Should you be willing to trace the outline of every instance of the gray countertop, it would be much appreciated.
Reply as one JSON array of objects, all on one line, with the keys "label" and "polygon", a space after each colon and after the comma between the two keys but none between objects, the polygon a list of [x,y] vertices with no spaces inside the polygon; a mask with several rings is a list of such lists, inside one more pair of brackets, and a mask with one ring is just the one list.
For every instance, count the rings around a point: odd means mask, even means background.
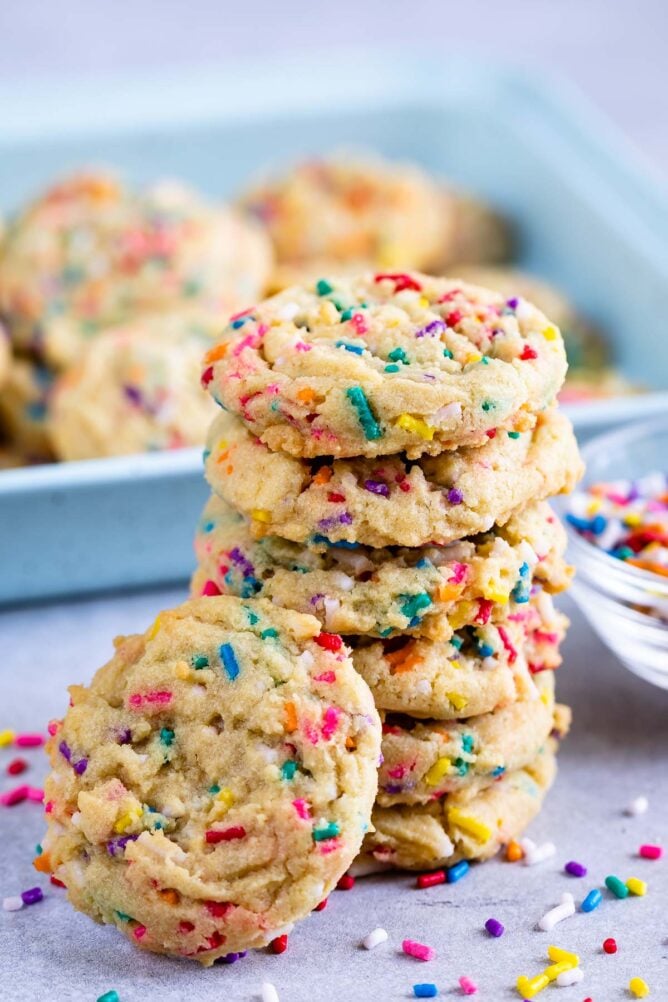
[{"label": "gray countertop", "polygon": [[[629,999],[628,979],[639,974],[652,986],[652,999],[668,1000],[668,860],[650,862],[636,858],[640,843],[665,840],[668,833],[668,695],[628,674],[601,645],[577,613],[569,607],[574,623],[565,648],[565,664],[558,674],[558,696],[575,707],[574,727],[561,752],[559,778],[530,834],[557,843],[556,857],[534,869],[498,860],[472,869],[465,879],[454,885],[416,891],[411,875],[378,876],[359,881],[351,892],[334,892],[326,910],[303,922],[292,935],[288,952],[280,957],[258,953],[233,966],[201,970],[194,964],[145,955],[134,949],[113,929],[99,927],[67,906],[62,892],[31,868],[31,858],[43,830],[40,807],[32,803],[1,809],[0,895],[11,895],[38,884],[45,889],[46,901],[16,913],[0,913],[0,982],[2,997],[14,1002],[93,1002],[104,992],[115,987],[123,1002],[181,1002],[188,997],[203,1002],[250,1002],[258,999],[264,979],[277,987],[282,1002],[361,1002],[410,998],[415,982],[436,982],[445,998],[463,997],[457,983],[462,974],[478,982],[480,1002],[520,999],[514,987],[518,973],[534,974],[546,966],[548,943],[578,951],[586,979],[576,987],[545,990],[546,1002],[556,990],[575,1002],[589,996],[596,1002]],[[66,708],[65,686],[73,681],[86,681],[110,655],[113,635],[146,628],[159,608],[179,601],[184,595],[173,590],[0,613],[0,647],[3,674],[0,727],[35,731]],[[549,934],[535,930],[536,921],[570,889],[578,903],[591,887],[600,886],[609,872],[648,880],[648,896],[617,901],[604,891],[604,903],[592,914],[577,913]],[[437,960],[424,964],[401,955],[400,943],[407,936],[427,943],[437,950]],[[389,942],[370,953],[360,948],[360,940],[377,925],[389,931]],[[25,781],[38,784],[45,769],[40,750],[23,753],[32,765]],[[630,818],[623,813],[628,801],[644,793],[651,803],[646,815]],[[582,881],[565,876],[561,868],[571,858],[587,864],[590,873]],[[482,928],[490,915],[501,920],[507,929],[502,939],[491,939]],[[14,752],[0,750],[0,791],[12,785],[3,768]],[[600,944],[611,935],[620,947],[615,956],[604,955]]]}]

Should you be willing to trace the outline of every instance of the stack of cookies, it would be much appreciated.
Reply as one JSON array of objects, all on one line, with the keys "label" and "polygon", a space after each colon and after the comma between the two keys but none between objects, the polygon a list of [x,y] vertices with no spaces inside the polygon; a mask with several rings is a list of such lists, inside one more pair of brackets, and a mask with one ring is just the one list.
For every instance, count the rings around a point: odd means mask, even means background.
[{"label": "stack of cookies", "polygon": [[487,858],[520,833],[539,809],[555,773],[555,737],[567,727],[567,711],[555,704],[553,674],[566,624],[551,598],[569,584],[564,534],[545,499],[573,488],[582,469],[571,426],[554,406],[567,369],[560,330],[529,302],[452,280],[411,273],[379,273],[292,287],[231,320],[223,340],[207,355],[202,381],[223,410],[210,427],[205,471],[213,492],[198,526],[192,595],[262,596],[278,606],[316,615],[326,633],[343,635],[385,721],[379,793],[363,851],[369,864],[425,869],[467,858]]}]

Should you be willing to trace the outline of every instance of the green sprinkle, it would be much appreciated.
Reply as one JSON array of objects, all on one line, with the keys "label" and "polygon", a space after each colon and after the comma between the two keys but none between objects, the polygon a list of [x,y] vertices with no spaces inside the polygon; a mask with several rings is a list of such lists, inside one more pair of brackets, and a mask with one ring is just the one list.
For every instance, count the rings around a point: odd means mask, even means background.
[{"label": "green sprinkle", "polygon": [[259,616],[251,609],[247,607],[244,607],[250,624],[252,626],[256,625],[259,621]]},{"label": "green sprinkle", "polygon": [[512,439],[517,439],[520,437],[520,433],[516,431],[509,431],[508,433],[508,437]]},{"label": "green sprinkle", "polygon": [[329,282],[324,279],[321,279],[316,282],[316,291],[319,296],[324,296],[332,292],[334,288]]},{"label": "green sprinkle", "polygon": [[482,404],[482,409],[486,412],[495,409],[496,405],[494,401],[485,400]]},{"label": "green sprinkle", "polygon": [[338,824],[334,822],[330,822],[330,823],[320,828],[314,828],[312,834],[313,840],[317,842],[326,840],[337,837],[340,833],[340,828]]},{"label": "green sprinkle", "polygon": [[288,760],[281,766],[281,773],[284,780],[292,780],[298,768],[298,763],[292,760]]},{"label": "green sprinkle", "polygon": [[278,630],[274,628],[267,628],[261,632],[260,637],[261,639],[278,638]]},{"label": "green sprinkle", "polygon": [[622,899],[626,898],[629,894],[629,890],[626,884],[618,877],[614,875],[610,875],[605,878],[605,885],[617,898]]},{"label": "green sprinkle", "polygon": [[133,921],[132,917],[127,914],[117,910],[115,913],[119,920],[125,922]]},{"label": "green sprinkle", "polygon": [[372,411],[365,394],[360,386],[351,387],[346,390],[346,395],[357,412],[359,420],[367,440],[375,440],[379,439],[384,435],[381,427]]},{"label": "green sprinkle", "polygon": [[41,844],[37,844],[35,848],[36,855],[41,855],[43,851],[42,845]]},{"label": "green sprinkle", "polygon": [[402,596],[407,599],[400,609],[401,613],[410,620],[418,614],[422,610],[426,608],[432,604],[431,599],[427,593],[423,592],[413,596]]},{"label": "green sprinkle", "polygon": [[117,991],[113,989],[109,991],[98,997],[97,1002],[120,1002],[120,997]]},{"label": "green sprinkle", "polygon": [[390,365],[386,365],[384,371],[390,373],[394,373],[399,371],[400,367],[396,364],[388,364]]},{"label": "green sprinkle", "polygon": [[463,643],[463,639],[456,635],[454,635],[450,640],[451,645],[457,650],[461,650]]},{"label": "green sprinkle", "polygon": [[472,734],[462,735],[462,747],[464,752],[471,753],[474,747],[474,738]]},{"label": "green sprinkle", "polygon": [[219,784],[214,784],[207,790],[210,794],[214,795],[220,792],[221,788]]},{"label": "green sprinkle", "polygon": [[410,364],[404,349],[399,346],[391,351],[388,355],[388,359],[393,362],[402,362],[405,364]]},{"label": "green sprinkle", "polygon": [[454,357],[452,351],[446,348],[443,350],[443,354],[445,358],[451,359]]},{"label": "green sprinkle", "polygon": [[457,771],[459,776],[465,776],[468,772],[470,767],[468,762],[460,758],[456,758],[453,763]]},{"label": "green sprinkle", "polygon": [[487,356],[483,356],[481,360],[480,359],[480,364],[487,365],[489,364],[489,360]]},{"label": "green sprinkle", "polygon": [[203,669],[209,667],[209,660],[208,656],[204,655],[193,655],[191,659],[191,663],[194,669],[198,670]]},{"label": "green sprinkle", "polygon": [[167,728],[162,728],[160,732],[160,742],[167,746],[171,746],[174,740],[175,734],[174,730]]},{"label": "green sprinkle", "polygon": [[635,552],[630,547],[624,546],[618,549],[615,553],[615,556],[619,559],[623,560],[627,560],[634,556],[635,556]]},{"label": "green sprinkle", "polygon": [[354,314],[354,310],[352,308],[348,308],[343,311],[341,315],[341,322],[345,322],[350,320]]}]

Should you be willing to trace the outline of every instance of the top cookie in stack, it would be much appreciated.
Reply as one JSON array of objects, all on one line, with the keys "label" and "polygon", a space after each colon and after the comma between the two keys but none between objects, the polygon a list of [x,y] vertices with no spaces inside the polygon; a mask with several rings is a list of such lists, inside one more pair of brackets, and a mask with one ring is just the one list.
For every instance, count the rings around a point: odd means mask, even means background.
[{"label": "top cookie in stack", "polygon": [[202,380],[223,410],[211,426],[205,457],[207,478],[214,492],[198,528],[193,595],[262,594],[279,605],[313,612],[327,629],[344,631],[353,648],[353,659],[386,719],[380,796],[364,849],[374,862],[423,869],[462,857],[485,858],[521,831],[538,809],[555,770],[550,730],[564,731],[565,713],[554,704],[553,686],[537,675],[558,666],[566,623],[550,598],[569,584],[563,531],[543,500],[573,488],[582,468],[571,427],[554,405],[567,368],[560,330],[525,299],[497,294],[462,282],[414,273],[380,273],[325,279],[290,288],[231,320],[224,338],[207,356]]}]

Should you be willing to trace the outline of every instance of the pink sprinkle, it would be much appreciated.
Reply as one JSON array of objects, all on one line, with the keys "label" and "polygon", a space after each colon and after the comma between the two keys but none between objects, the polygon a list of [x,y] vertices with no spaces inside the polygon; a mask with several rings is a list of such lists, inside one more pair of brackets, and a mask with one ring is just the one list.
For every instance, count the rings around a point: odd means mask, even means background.
[{"label": "pink sprinkle", "polygon": [[299,352],[309,352],[313,347],[307,344],[302,341],[295,343],[295,350]]},{"label": "pink sprinkle", "polygon": [[350,323],[354,328],[357,335],[362,335],[366,333],[369,328],[362,313],[355,313],[350,319]]},{"label": "pink sprinkle", "polygon": [[54,801],[48,801],[45,805],[45,813],[49,814],[53,812],[54,805]]},{"label": "pink sprinkle", "polygon": [[26,785],[20,785],[5,793],[0,796],[0,804],[10,807],[22,802],[28,798],[30,787]]},{"label": "pink sprinkle", "polygon": [[204,584],[202,588],[202,596],[216,596],[222,594],[219,588],[215,582],[211,580],[207,580]]},{"label": "pink sprinkle", "polygon": [[133,929],[133,935],[135,939],[140,940],[145,936],[147,930],[145,926],[139,925]]},{"label": "pink sprinkle", "polygon": [[330,670],[322,673],[319,675],[314,677],[312,681],[327,683],[336,683],[336,673]]},{"label": "pink sprinkle", "polygon": [[27,733],[17,735],[14,742],[17,747],[28,748],[42,746],[45,742],[44,737],[40,734],[35,734]]},{"label": "pink sprinkle", "polygon": [[135,693],[130,696],[128,702],[134,708],[138,708],[145,704],[151,704],[164,705],[170,703],[172,698],[172,693],[168,691],[151,691],[142,695],[141,693]]},{"label": "pink sprinkle", "polygon": [[500,626],[498,628],[498,632],[504,647],[508,653],[509,657],[508,659],[510,664],[514,663],[517,657],[517,651],[511,642],[509,637],[504,627]]},{"label": "pink sprinkle", "polygon": [[43,789],[38,788],[29,786],[27,788],[27,798],[31,801],[41,803],[44,798],[44,793]]},{"label": "pink sprinkle", "polygon": [[459,985],[462,990],[463,994],[467,995],[473,995],[477,993],[478,989],[477,985],[468,977],[463,976],[459,978]]},{"label": "pink sprinkle", "polygon": [[48,723],[47,729],[50,736],[54,736],[57,732],[59,728],[60,724],[60,720],[53,720]]},{"label": "pink sprinkle", "polygon": [[640,845],[639,856],[646,859],[657,860],[661,858],[663,853],[662,847],[658,845],[646,844]]},{"label": "pink sprinkle", "polygon": [[311,722],[305,719],[302,723],[302,731],[305,737],[311,744],[316,745],[319,743],[320,737],[319,733]]},{"label": "pink sprinkle", "polygon": [[323,723],[321,730],[322,736],[324,740],[329,740],[337,730],[340,713],[336,708],[329,706],[324,714]]},{"label": "pink sprinkle", "polygon": [[293,801],[292,805],[301,820],[310,820],[311,816],[309,806],[306,800],[301,798]]},{"label": "pink sprinkle", "polygon": [[334,837],[318,843],[319,852],[323,855],[327,855],[337,851],[341,848],[341,839],[338,837]]},{"label": "pink sprinkle", "polygon": [[233,350],[233,354],[235,357],[240,355],[246,347],[254,348],[259,344],[261,340],[259,328],[257,333],[251,334],[248,335],[237,343]]},{"label": "pink sprinkle", "polygon": [[452,572],[452,576],[448,580],[448,584],[460,584],[465,578],[468,571],[468,567],[466,564],[459,562],[454,562],[451,568]]},{"label": "pink sprinkle", "polygon": [[429,961],[434,959],[436,955],[435,950],[428,946],[412,940],[406,939],[402,943],[402,949],[404,953],[417,959],[423,961]]}]

